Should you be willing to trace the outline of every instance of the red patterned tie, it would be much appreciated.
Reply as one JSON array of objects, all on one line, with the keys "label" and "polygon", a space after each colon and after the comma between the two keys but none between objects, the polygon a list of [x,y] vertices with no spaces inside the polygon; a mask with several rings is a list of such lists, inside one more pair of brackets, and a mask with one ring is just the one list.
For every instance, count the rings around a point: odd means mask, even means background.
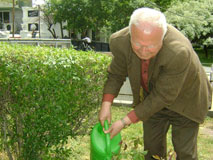
[{"label": "red patterned tie", "polygon": [[142,71],[141,75],[142,73],[142,78],[141,83],[142,87],[148,92],[148,72],[149,62],[151,61],[147,60],[141,60],[141,73]]}]

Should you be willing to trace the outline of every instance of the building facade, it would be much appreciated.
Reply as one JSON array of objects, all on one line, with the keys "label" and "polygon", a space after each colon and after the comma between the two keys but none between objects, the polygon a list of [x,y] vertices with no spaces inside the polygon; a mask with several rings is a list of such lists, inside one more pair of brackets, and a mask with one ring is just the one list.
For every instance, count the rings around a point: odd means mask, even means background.
[{"label": "building facade", "polygon": [[13,26],[13,16],[15,17],[14,20],[14,32],[18,34],[21,30],[22,29],[21,26],[22,18],[23,14],[22,10],[22,6],[28,6],[32,5],[32,2],[29,0],[18,1],[16,0],[14,4],[14,15],[13,12],[13,1],[11,0],[0,0],[0,31],[7,31],[12,32]]},{"label": "building facade", "polygon": [[[61,30],[61,26],[58,24],[53,24],[51,28],[52,31],[54,31],[56,36],[54,37],[51,33],[49,29],[48,22],[44,17],[44,13],[41,10],[42,5],[36,5],[34,4],[35,0],[32,3],[32,0],[14,0],[15,2],[14,7],[13,4],[13,0],[4,0],[0,0],[0,34],[0,38],[10,38],[13,33],[15,34],[15,38],[59,38],[69,37],[69,33],[67,30],[63,30],[63,37],[62,37]],[[91,30],[87,30],[87,36],[91,39],[96,41],[98,36],[98,41],[104,42],[108,42],[106,37],[105,32],[101,32],[97,34],[97,33]],[[80,33],[77,33],[76,36],[77,39],[81,39],[83,38]],[[1,36],[1,34],[4,32],[9,35],[5,37]],[[14,25],[14,33],[13,30],[13,23]],[[66,23],[62,24],[66,26]],[[14,24],[13,21],[13,16],[14,18]]]}]

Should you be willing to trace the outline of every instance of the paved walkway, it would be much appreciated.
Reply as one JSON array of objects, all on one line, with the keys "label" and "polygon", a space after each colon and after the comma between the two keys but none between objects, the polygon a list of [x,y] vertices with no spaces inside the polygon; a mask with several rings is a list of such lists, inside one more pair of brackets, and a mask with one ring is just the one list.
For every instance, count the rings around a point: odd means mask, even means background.
[{"label": "paved walkway", "polygon": [[[129,81],[129,79],[127,78],[119,93],[118,97],[114,100],[114,105],[125,106],[131,106],[133,100],[132,93]],[[209,67],[204,67],[205,70],[209,79],[210,79],[210,74],[211,68]],[[212,102],[212,107],[211,111],[213,112],[213,99]],[[213,114],[212,112],[211,114]]]}]

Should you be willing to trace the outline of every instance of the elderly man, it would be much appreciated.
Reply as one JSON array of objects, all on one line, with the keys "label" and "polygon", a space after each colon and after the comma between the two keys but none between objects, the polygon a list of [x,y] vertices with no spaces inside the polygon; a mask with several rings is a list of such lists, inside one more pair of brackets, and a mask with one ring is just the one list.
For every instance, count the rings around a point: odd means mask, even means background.
[{"label": "elderly man", "polygon": [[199,124],[203,122],[207,113],[211,98],[212,91],[209,81],[196,53],[195,53],[189,40],[180,32],[172,26],[166,23],[166,18],[162,13],[153,9],[145,8],[141,8],[134,11],[131,17],[129,27],[123,29],[113,34],[110,39],[110,48],[114,57],[108,69],[109,74],[104,89],[103,101],[99,115],[99,119],[103,126],[104,119],[111,122],[111,113],[110,109],[114,98],[117,96],[122,85],[126,78],[129,77],[130,83],[132,89],[134,102],[133,105],[134,109],[123,118],[113,123],[106,133],[110,133],[111,139],[124,128],[132,123],[143,121],[144,136],[144,149],[149,152],[146,156],[146,160],[152,159],[152,155],[157,155],[164,158],[166,157],[166,135],[170,125],[172,126],[172,140],[178,160],[197,160],[197,140]]}]

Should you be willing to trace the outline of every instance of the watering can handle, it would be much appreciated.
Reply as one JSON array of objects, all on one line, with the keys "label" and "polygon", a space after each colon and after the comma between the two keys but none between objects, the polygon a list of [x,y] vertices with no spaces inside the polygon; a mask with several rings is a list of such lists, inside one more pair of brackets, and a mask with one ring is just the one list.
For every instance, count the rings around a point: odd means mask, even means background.
[{"label": "watering can handle", "polygon": [[[111,147],[110,140],[111,142],[110,137],[110,133],[107,133],[106,136],[106,154],[107,152],[110,156],[111,154]],[[107,120],[105,120],[104,123],[104,129],[107,130],[109,129],[109,125]]]}]

